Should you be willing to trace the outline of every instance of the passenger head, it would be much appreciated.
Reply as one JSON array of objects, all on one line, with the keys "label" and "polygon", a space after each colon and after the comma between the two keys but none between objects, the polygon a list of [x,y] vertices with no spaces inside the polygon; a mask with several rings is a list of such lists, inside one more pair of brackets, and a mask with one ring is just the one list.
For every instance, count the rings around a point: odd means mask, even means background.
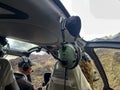
[{"label": "passenger head", "polygon": [[4,56],[4,52],[3,48],[7,43],[7,41],[5,37],[0,36],[0,57],[3,57]]},{"label": "passenger head", "polygon": [[32,73],[33,72],[32,67],[34,64],[35,66],[35,63],[31,61],[28,57],[23,56],[22,59],[23,60],[18,63],[18,68],[19,72],[24,73],[22,74],[28,75]]}]

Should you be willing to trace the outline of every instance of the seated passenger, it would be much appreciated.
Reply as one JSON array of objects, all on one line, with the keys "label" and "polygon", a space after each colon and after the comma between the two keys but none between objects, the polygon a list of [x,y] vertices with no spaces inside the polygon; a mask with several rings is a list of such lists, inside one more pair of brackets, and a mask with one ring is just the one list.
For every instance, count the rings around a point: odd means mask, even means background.
[{"label": "seated passenger", "polygon": [[85,76],[87,80],[90,84],[92,88],[92,90],[94,90],[93,83],[93,82],[98,80],[100,78],[97,77],[95,72],[96,72],[94,68],[93,67],[92,60],[88,54],[86,53],[84,53],[83,57],[82,55],[82,60],[80,60],[79,64],[83,73]]},{"label": "seated passenger", "polygon": [[9,62],[7,62],[9,61],[3,58],[3,57],[5,53],[4,52],[3,48],[7,43],[6,39],[4,38],[6,37],[1,37],[0,35],[0,90],[20,90],[16,82],[13,72],[12,68]]},{"label": "seated passenger", "polygon": [[82,53],[81,52],[80,48],[76,46],[73,46],[76,44],[72,44],[66,43],[68,44],[64,44],[58,51],[58,57],[56,58],[56,55],[55,58],[57,59],[60,60],[55,63],[53,73],[52,72],[51,77],[49,82],[46,86],[45,88],[47,88],[47,90],[92,90],[91,86],[90,85],[84,75],[82,71],[81,70],[80,66],[78,64],[79,60],[81,60]]},{"label": "seated passenger", "polygon": [[18,84],[20,88],[20,90],[34,90],[33,86],[31,82],[30,74],[31,74],[33,70],[32,71],[32,67],[34,64],[31,60],[26,57],[22,57],[22,62],[21,60],[18,64],[18,72],[14,73],[15,76]]}]

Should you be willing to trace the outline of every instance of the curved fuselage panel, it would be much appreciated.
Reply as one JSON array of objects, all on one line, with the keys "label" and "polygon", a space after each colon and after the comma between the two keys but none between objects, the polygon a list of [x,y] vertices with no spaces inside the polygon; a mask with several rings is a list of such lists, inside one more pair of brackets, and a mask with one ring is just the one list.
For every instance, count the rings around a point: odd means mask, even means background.
[{"label": "curved fuselage panel", "polygon": [[[51,45],[56,44],[56,45],[61,43],[62,42],[61,27],[60,20],[59,22],[60,17],[66,18],[64,17],[66,17],[61,9],[55,4],[53,0],[16,0],[0,0],[0,35],[3,36],[11,37],[19,39],[41,45]],[[70,42],[73,41],[73,37],[67,32],[69,31],[65,31],[66,37],[66,41]]]}]

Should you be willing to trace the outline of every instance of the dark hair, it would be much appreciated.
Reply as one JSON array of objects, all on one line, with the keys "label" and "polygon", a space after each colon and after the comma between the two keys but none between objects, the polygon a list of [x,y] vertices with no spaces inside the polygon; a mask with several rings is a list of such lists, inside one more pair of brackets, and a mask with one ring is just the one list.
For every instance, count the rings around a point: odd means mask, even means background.
[{"label": "dark hair", "polygon": [[18,67],[22,68],[25,72],[26,71],[30,68],[28,67],[35,65],[28,57],[22,56],[21,60],[22,59],[23,60],[18,63]]}]

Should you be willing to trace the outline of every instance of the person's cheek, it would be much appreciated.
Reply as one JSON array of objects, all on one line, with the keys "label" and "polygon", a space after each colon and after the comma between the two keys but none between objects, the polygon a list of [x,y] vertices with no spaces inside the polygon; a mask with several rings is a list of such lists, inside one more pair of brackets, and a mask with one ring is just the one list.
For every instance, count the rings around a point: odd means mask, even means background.
[{"label": "person's cheek", "polygon": [[29,71],[30,71],[31,74],[33,71],[31,67]]}]

